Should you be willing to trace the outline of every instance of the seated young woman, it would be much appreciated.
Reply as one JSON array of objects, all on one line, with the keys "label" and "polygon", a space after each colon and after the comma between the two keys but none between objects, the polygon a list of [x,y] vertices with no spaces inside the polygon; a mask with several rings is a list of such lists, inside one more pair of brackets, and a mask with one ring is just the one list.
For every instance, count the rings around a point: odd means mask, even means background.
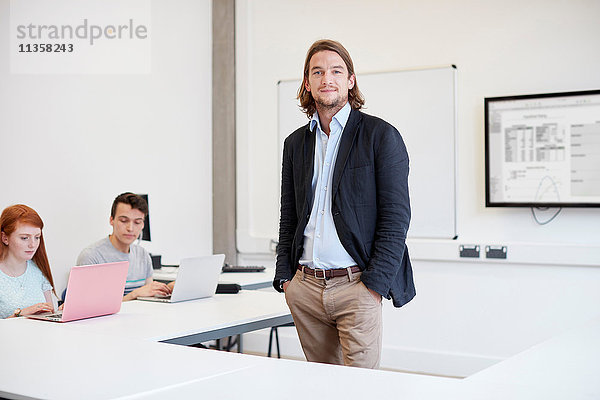
[{"label": "seated young woman", "polygon": [[47,256],[42,232],[43,222],[36,211],[25,205],[18,204],[5,208],[0,217],[0,318],[9,318],[36,314],[53,311],[52,293],[54,284]]}]

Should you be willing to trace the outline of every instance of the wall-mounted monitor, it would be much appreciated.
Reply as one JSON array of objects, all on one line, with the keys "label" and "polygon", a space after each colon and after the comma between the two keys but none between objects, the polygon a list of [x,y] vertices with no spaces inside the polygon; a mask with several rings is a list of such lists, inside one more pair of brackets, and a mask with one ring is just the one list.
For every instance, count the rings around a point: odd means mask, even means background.
[{"label": "wall-mounted monitor", "polygon": [[600,207],[600,90],[485,98],[486,207]]}]

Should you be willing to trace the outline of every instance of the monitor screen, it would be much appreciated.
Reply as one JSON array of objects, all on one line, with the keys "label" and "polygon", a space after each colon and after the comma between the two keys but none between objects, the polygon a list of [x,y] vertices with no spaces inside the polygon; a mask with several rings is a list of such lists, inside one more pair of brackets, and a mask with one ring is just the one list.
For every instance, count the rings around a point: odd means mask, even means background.
[{"label": "monitor screen", "polygon": [[600,207],[600,90],[574,92],[485,98],[486,192],[486,207]]},{"label": "monitor screen", "polygon": [[148,213],[145,219],[144,223],[144,227],[142,231],[141,240],[150,241],[151,241],[150,226],[149,205],[148,198],[148,194],[138,194],[144,199],[148,205]]}]

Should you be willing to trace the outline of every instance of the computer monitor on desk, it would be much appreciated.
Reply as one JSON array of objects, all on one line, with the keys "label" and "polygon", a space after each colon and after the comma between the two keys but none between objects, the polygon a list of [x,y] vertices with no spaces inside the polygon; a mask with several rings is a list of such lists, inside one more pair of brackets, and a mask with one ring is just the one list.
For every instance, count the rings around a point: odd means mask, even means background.
[{"label": "computer monitor on desk", "polygon": [[145,200],[147,204],[148,212],[145,218],[144,223],[144,227],[142,231],[141,240],[147,241],[151,241],[150,224],[150,219],[149,210],[150,210],[148,194],[137,194]]},{"label": "computer monitor on desk", "polygon": [[[149,203],[149,198],[148,194],[137,194],[141,197],[146,201],[148,208],[148,212],[145,218],[144,223],[144,227],[141,234],[140,239],[146,241],[151,241],[150,218],[149,212],[150,208]],[[153,269],[161,269],[161,254],[150,254],[152,262]]]}]

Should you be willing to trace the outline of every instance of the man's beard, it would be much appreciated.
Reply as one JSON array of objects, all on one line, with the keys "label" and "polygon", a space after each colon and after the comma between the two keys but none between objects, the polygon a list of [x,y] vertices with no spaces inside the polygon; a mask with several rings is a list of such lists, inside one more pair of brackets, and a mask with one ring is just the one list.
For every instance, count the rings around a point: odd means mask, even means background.
[{"label": "man's beard", "polygon": [[340,108],[344,106],[348,98],[344,99],[342,95],[339,95],[332,99],[329,99],[315,98],[315,102],[320,109],[326,110]]}]

